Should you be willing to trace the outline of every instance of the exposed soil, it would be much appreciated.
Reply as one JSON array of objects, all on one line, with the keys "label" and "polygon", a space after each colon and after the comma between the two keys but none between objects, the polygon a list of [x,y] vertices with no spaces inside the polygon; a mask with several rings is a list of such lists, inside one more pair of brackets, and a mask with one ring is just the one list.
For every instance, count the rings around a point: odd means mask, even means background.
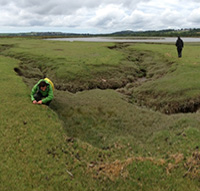
[{"label": "exposed soil", "polygon": [[6,44],[1,44],[0,47],[0,52],[6,50],[6,49],[10,49],[11,48],[15,46],[11,44],[12,45]]},{"label": "exposed soil", "polygon": [[[37,63],[32,63],[35,61],[28,60],[22,56],[15,57],[21,61],[18,67],[13,70],[25,79],[23,80],[27,83],[31,79],[34,83],[38,80],[47,76],[50,76],[57,90],[68,91],[74,93],[81,91],[95,89],[114,89],[114,90],[125,87],[127,84],[136,82],[137,80],[146,76],[146,69],[141,67],[139,63],[141,59],[144,55],[138,54],[134,54],[130,51],[126,52],[127,56],[127,60],[132,62],[132,59],[136,67],[125,67],[121,66],[116,68],[114,67],[110,69],[112,71],[106,71],[100,74],[96,74],[94,73],[92,78],[85,80],[77,78],[72,81],[65,82],[59,79],[54,76],[49,75],[49,71],[51,71],[51,68],[37,68]],[[125,48],[129,46],[129,44],[123,43],[119,43],[111,47],[107,47],[110,49],[116,49],[121,51]],[[106,67],[105,65],[101,67]]]},{"label": "exposed soil", "polygon": [[168,104],[168,108],[164,109],[163,112],[167,114],[183,113],[194,113],[198,111],[200,107],[200,98],[197,98],[197,100],[187,100],[183,103],[172,103]]},{"label": "exposed soil", "polygon": [[[24,81],[28,86],[32,87],[39,79],[43,78],[47,75],[51,78],[54,83],[56,89],[62,91],[68,91],[74,93],[81,91],[89,90],[94,89],[111,89],[116,90],[121,93],[130,97],[130,103],[133,96],[133,89],[143,84],[150,80],[154,80],[158,78],[162,78],[168,71],[158,69],[158,73],[155,66],[154,71],[153,75],[149,71],[149,67],[154,67],[155,63],[150,52],[134,52],[128,48],[130,45],[130,43],[117,43],[113,46],[109,46],[108,49],[115,49],[122,52],[126,55],[126,60],[135,64],[136,68],[116,68],[112,72],[99,75],[94,74],[94,78],[89,79],[86,81],[77,78],[73,81],[68,82],[64,82],[59,79],[57,79],[48,72],[54,69],[50,67],[38,67],[34,60],[29,59],[23,56],[18,55],[18,56],[9,55],[10,57],[14,57],[21,61],[18,67],[15,67],[14,70],[19,75],[23,77]],[[150,103],[145,100],[148,94],[144,93],[145,94],[138,97],[136,101],[138,105],[145,106],[160,112],[167,114],[182,113],[197,112],[200,107],[200,98],[196,98],[195,100],[185,100],[184,103],[170,102],[161,105],[160,103]],[[14,46],[5,44],[0,46],[0,50],[3,51],[10,48]],[[151,97],[156,99],[157,95],[152,94]],[[174,63],[165,63],[169,66]],[[148,58],[148,62],[144,60]],[[114,73],[117,72],[117,75]],[[57,51],[61,51],[60,49]]]},{"label": "exposed soil", "polygon": [[186,100],[180,101],[164,101],[162,103],[157,101],[157,97],[159,100],[159,97],[165,97],[165,95],[159,94],[161,95],[156,95],[152,93],[146,92],[146,93],[144,92],[138,95],[137,103],[136,104],[143,107],[144,106],[154,109],[155,111],[159,111],[165,114],[170,114],[183,113],[194,113],[199,111],[200,107],[200,97],[198,97]]}]

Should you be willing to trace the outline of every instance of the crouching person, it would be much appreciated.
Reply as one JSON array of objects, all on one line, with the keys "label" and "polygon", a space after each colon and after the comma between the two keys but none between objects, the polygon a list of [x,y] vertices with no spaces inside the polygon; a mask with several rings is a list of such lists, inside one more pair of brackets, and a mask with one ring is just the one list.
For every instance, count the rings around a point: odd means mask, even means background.
[{"label": "crouching person", "polygon": [[49,106],[49,105],[52,100],[54,96],[53,95],[53,88],[55,88],[51,86],[52,82],[48,79],[44,78],[46,79],[43,79],[39,80],[37,84],[36,83],[32,89],[31,94],[31,100],[33,104],[44,104]]}]

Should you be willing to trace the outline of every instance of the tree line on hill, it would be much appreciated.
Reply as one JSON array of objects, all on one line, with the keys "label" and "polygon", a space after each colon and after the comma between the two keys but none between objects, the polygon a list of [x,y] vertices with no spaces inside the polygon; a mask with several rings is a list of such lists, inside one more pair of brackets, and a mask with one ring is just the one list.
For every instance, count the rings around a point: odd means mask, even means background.
[{"label": "tree line on hill", "polygon": [[113,36],[153,36],[151,37],[156,36],[173,37],[181,36],[188,37],[200,37],[200,29],[180,29],[182,30],[166,29],[168,30],[163,30],[155,31],[157,30],[143,31],[124,31],[112,33]]},{"label": "tree line on hill", "polygon": [[194,28],[192,29],[183,29],[177,30],[171,29],[161,30],[155,31],[157,30],[141,31],[136,31],[128,30],[116,32],[108,34],[99,34],[79,33],[73,33],[53,32],[38,32],[18,33],[0,33],[0,36],[3,37],[29,37],[43,37],[41,38],[50,37],[81,37],[108,36],[116,36],[114,37],[121,36],[149,36],[156,37],[160,36],[165,37],[175,37],[179,36],[186,37],[200,37],[200,28]]}]

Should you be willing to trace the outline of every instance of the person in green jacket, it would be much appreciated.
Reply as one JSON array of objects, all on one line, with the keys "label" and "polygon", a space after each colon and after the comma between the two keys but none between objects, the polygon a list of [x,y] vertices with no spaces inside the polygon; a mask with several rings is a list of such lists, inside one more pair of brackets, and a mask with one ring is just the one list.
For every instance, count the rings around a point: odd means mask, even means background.
[{"label": "person in green jacket", "polygon": [[49,105],[52,100],[54,96],[53,94],[53,90],[51,85],[47,80],[43,79],[39,80],[37,84],[36,83],[32,89],[31,94],[31,100],[33,104],[42,104]]}]

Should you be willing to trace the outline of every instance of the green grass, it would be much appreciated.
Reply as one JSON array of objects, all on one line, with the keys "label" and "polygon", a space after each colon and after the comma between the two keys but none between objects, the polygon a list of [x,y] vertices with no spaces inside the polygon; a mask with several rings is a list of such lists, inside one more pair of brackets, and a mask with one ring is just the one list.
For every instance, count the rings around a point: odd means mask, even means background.
[{"label": "green grass", "polygon": [[[0,94],[1,104],[0,127],[0,145],[1,143],[0,154],[1,158],[0,165],[0,190],[61,190],[69,189],[76,190],[85,190],[84,188],[76,189],[82,185],[81,181],[84,173],[83,183],[87,181],[87,176],[84,171],[86,170],[86,162],[79,162],[75,157],[78,152],[82,155],[85,155],[84,160],[88,161],[85,151],[90,152],[90,149],[88,145],[83,143],[79,144],[79,142],[75,140],[71,143],[68,141],[68,137],[64,133],[61,123],[58,119],[57,114],[47,107],[40,107],[32,105],[30,101],[29,90],[20,77],[16,75],[13,69],[18,64],[17,60],[1,56],[0,57],[0,72],[1,90]],[[91,149],[90,160],[92,160],[93,156],[98,155],[98,151],[94,151],[97,149]],[[73,176],[79,177],[78,180],[73,180],[66,170],[73,171]]]},{"label": "green grass", "polygon": [[[108,48],[115,45],[112,43],[99,43],[69,42],[59,42],[40,40],[31,40],[27,41],[23,39],[16,40],[13,42],[14,46],[4,51],[4,55],[13,57],[21,61],[19,69],[22,74],[28,78],[35,78],[42,77],[47,74],[53,80],[57,87],[57,89],[64,90],[69,90],[73,92],[80,90],[95,88],[99,87],[103,89],[108,88],[113,88],[122,87],[126,83],[133,80],[133,73],[137,76],[141,76],[140,66],[137,64],[133,64],[132,59],[135,59],[134,55],[128,54],[114,49]],[[126,56],[130,59],[127,62]],[[5,39],[1,40],[5,42]],[[104,83],[105,80],[108,83]]]},{"label": "green grass", "polygon": [[[0,155],[1,159],[0,166],[0,190],[49,190],[146,190],[180,190],[185,191],[190,190],[195,191],[199,190],[199,161],[197,155],[199,156],[200,122],[200,112],[167,115],[162,112],[165,108],[169,109],[170,104],[175,108],[182,104],[194,101],[198,104],[198,55],[199,47],[194,44],[186,44],[182,58],[178,60],[175,46],[171,44],[166,45],[160,44],[122,44],[105,43],[67,42],[55,42],[33,39],[0,39],[0,84],[1,88],[0,95],[1,106],[0,125]],[[30,97],[30,91],[33,84],[45,74],[56,83],[55,97],[50,108],[31,104]],[[15,73],[14,68],[21,72],[23,76],[19,76]],[[85,91],[74,93],[69,93],[80,89]],[[115,88],[122,88],[116,92]],[[144,77],[146,81],[141,82]],[[116,47],[113,49],[107,47]],[[61,91],[65,89],[70,91]]]},{"label": "green grass", "polygon": [[[150,82],[146,83],[139,87],[134,89],[134,99],[142,104],[148,105],[151,107],[155,107],[160,110],[166,112],[177,112],[178,108],[177,107],[183,108],[189,106],[187,107],[192,107],[191,102],[198,102],[200,90],[199,75],[200,68],[199,57],[199,46],[191,44],[187,44],[183,50],[183,56],[181,59],[177,58],[177,54],[174,48],[170,45],[156,45],[152,46],[148,45],[140,45],[140,49],[146,50],[150,50],[155,51],[163,56],[167,59],[174,65],[168,68],[168,73],[161,78]],[[170,109],[168,106],[166,105],[170,105]]]},{"label": "green grass", "polygon": [[[1,157],[0,178],[0,190],[29,190],[33,189],[37,190],[41,190],[45,187],[44,191],[48,186],[47,182],[44,184],[45,177],[50,175],[54,177],[56,173],[61,173],[58,168],[66,168],[64,164],[55,165],[57,162],[47,153],[47,149],[50,149],[60,142],[61,134],[61,126],[57,118],[56,114],[47,108],[34,107],[30,104],[29,91],[22,81],[22,79],[15,74],[13,68],[18,64],[17,60],[7,58],[1,56],[0,59],[1,71],[0,69],[1,91],[0,95],[1,99],[1,115],[0,117],[1,137],[0,141],[1,145],[0,153]],[[64,177],[60,176],[53,180],[53,184],[60,182]],[[52,172],[52,167],[56,171]]]}]

